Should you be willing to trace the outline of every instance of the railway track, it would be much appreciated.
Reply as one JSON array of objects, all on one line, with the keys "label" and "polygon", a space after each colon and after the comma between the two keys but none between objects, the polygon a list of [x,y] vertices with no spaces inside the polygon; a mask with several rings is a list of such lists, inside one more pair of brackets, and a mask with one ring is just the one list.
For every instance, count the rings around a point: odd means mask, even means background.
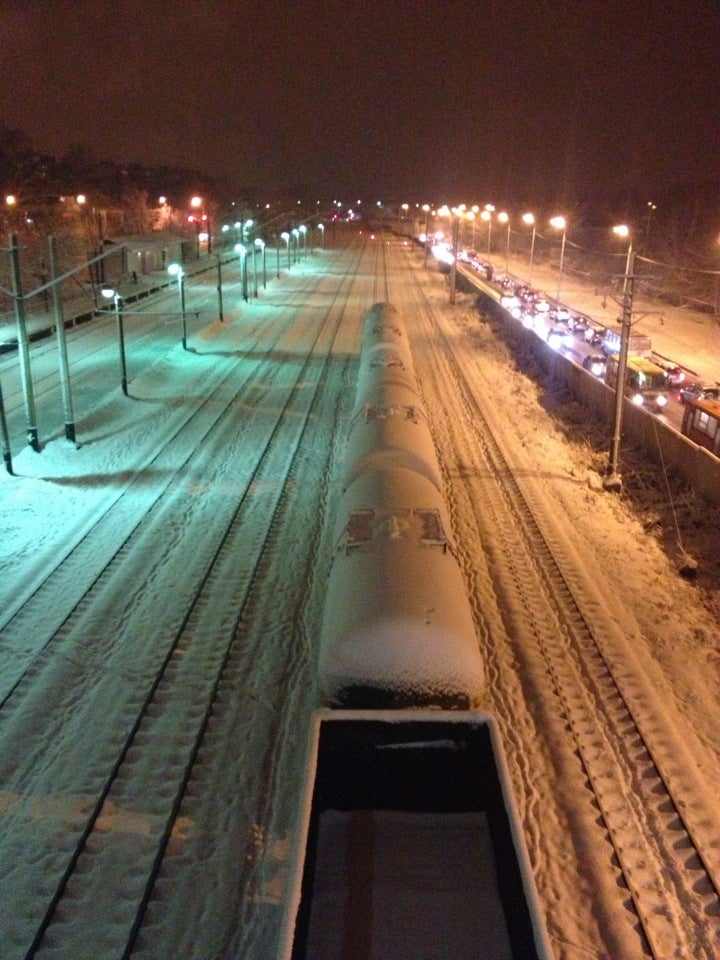
[{"label": "railway track", "polygon": [[520,644],[533,644],[542,658],[560,713],[570,727],[577,752],[622,875],[619,886],[627,886],[643,934],[645,954],[658,959],[717,956],[720,939],[720,867],[715,836],[716,819],[701,798],[707,795],[672,725],[644,706],[642,672],[638,663],[618,658],[617,630],[622,618],[612,620],[604,593],[589,590],[587,577],[576,573],[580,558],[547,514],[547,505],[530,476],[524,476],[515,456],[506,453],[491,407],[473,392],[451,343],[419,284],[413,293],[423,325],[442,348],[442,362],[432,374],[436,390],[446,390],[448,381],[454,384],[477,458],[473,466],[473,483],[468,485],[495,589],[506,612],[506,630]]},{"label": "railway track", "polygon": [[[126,731],[93,761],[95,787],[77,807],[66,841],[74,835],[73,848],[64,850],[62,863],[42,864],[42,877],[38,882],[38,898],[46,904],[24,957],[81,956],[86,930],[103,931],[109,942],[97,945],[93,956],[130,956],[166,849],[178,828],[177,815],[190,784],[195,790],[203,768],[196,762],[214,713],[223,709],[224,683],[244,620],[252,616],[253,591],[269,563],[277,563],[276,526],[292,482],[294,465],[303,454],[301,441],[313,418],[332,348],[352,286],[353,273],[339,285],[302,363],[297,363],[290,382],[281,387],[272,423],[231,515],[225,521],[225,532],[209,558],[179,627],[148,675],[129,677],[133,689],[121,716],[109,709],[112,727]],[[183,764],[154,765],[157,741],[172,743],[172,755],[185,757]],[[5,718],[22,709],[24,680],[19,680],[5,699]],[[50,639],[28,669],[27,684],[35,684],[42,656],[59,657]],[[113,568],[127,565],[125,546],[110,560],[93,589],[102,589],[101,580],[114,577]],[[208,444],[212,431],[221,431],[231,401],[195,441]],[[138,817],[131,845],[122,827],[124,817]],[[81,670],[67,695],[76,697],[88,681]],[[180,479],[173,494],[177,504],[192,494]],[[83,638],[86,651],[104,642],[100,632]],[[79,608],[88,606],[85,600],[78,608],[83,626],[93,619]],[[71,627],[72,613],[63,628],[71,634],[78,630]],[[209,622],[218,642],[209,642]],[[117,890],[117,878],[123,878],[121,897]],[[126,544],[139,536],[135,529]],[[117,943],[126,944],[119,954]]]}]

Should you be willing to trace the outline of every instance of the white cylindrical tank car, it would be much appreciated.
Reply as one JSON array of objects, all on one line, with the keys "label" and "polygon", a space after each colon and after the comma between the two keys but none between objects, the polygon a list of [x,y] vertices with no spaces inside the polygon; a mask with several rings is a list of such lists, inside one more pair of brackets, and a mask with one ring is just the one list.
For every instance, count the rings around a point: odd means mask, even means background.
[{"label": "white cylindrical tank car", "polygon": [[411,351],[404,323],[400,314],[396,307],[388,303],[376,303],[365,315],[363,326],[361,348],[361,357],[370,348],[379,344],[392,344],[403,352],[412,367]]},{"label": "white cylindrical tank car", "polygon": [[411,358],[405,355],[404,349],[393,344],[381,343],[368,348],[362,354],[358,371],[355,408],[364,403],[367,391],[374,389],[377,384],[386,378],[391,377],[397,380],[404,380],[412,389],[416,389],[415,378]]},{"label": "white cylindrical tank car", "polygon": [[349,429],[346,452],[346,463],[343,490],[361,473],[383,466],[402,466],[420,473],[432,482],[438,490],[442,490],[442,478],[432,437],[423,406],[418,395],[406,383],[390,378],[384,379],[377,384],[375,389],[366,391],[367,402],[356,410]]},{"label": "white cylindrical tank car", "polygon": [[336,529],[336,548],[328,586],[320,647],[319,677],[327,702],[340,706],[399,707],[410,705],[467,708],[479,704],[484,684],[484,671],[464,582],[450,543],[448,518],[442,495],[428,479],[416,471],[396,467],[363,473],[349,486],[341,501]]}]

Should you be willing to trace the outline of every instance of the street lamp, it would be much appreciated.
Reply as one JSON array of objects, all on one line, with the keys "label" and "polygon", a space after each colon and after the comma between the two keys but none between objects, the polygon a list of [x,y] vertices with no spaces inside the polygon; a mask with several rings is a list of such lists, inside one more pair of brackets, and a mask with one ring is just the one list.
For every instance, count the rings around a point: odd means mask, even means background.
[{"label": "street lamp", "polygon": [[523,215],[522,219],[525,224],[532,227],[532,234],[530,251],[529,274],[528,284],[532,284],[532,278],[534,255],[534,251],[536,232],[536,228],[534,215],[531,213],[527,213]]},{"label": "street lamp", "polygon": [[429,215],[431,207],[426,203],[421,207],[425,214],[424,243],[424,268],[427,269],[427,263],[429,242],[429,238],[428,234],[429,230]]},{"label": "street lamp", "polygon": [[245,245],[239,243],[234,245],[234,252],[240,256],[241,266],[242,294],[245,302],[249,301],[248,300],[247,265],[247,249]]},{"label": "street lamp", "polygon": [[510,232],[510,219],[508,214],[505,211],[498,213],[498,221],[507,224],[506,254],[505,263],[505,273],[508,274],[509,264]]},{"label": "street lamp", "polygon": [[481,219],[487,222],[488,228],[488,244],[487,251],[489,257],[491,250],[491,231],[492,215],[495,209],[495,207],[491,204],[486,204],[484,209],[481,213]]},{"label": "street lamp", "polygon": [[294,262],[298,262],[298,251],[299,231],[297,228],[293,228],[291,232],[293,238],[295,242],[295,247]]},{"label": "street lamp", "polygon": [[200,244],[202,240],[206,243],[206,252],[208,255],[212,253],[213,248],[210,218],[204,207],[204,198],[197,196],[193,196],[190,201],[190,206],[197,212],[188,218],[189,222],[194,222],[196,226],[198,257],[200,252]]},{"label": "street lamp", "polygon": [[566,229],[567,225],[565,217],[558,216],[553,218],[549,221],[551,226],[562,231],[562,238],[560,258],[557,294],[556,299],[559,304],[563,267],[566,238]]},{"label": "street lamp", "polygon": [[[263,279],[263,289],[266,289],[266,246],[265,241],[257,237],[254,242],[255,246],[260,250],[262,259]],[[257,284],[257,280],[256,278],[255,290],[255,296],[258,297]],[[257,278],[257,269],[256,271],[256,276]]]},{"label": "street lamp", "polygon": [[177,277],[178,289],[180,299],[182,338],[182,343],[183,349],[187,350],[187,329],[186,318],[185,295],[185,273],[181,265],[177,263],[172,263],[166,268],[169,275]]},{"label": "street lamp", "polygon": [[301,224],[298,229],[302,237],[304,254],[307,256],[307,237],[306,239],[307,232],[307,228],[305,224]]},{"label": "street lamp", "polygon": [[218,299],[219,319],[222,323],[224,321],[222,287],[222,261],[221,252],[218,250],[217,257],[217,287]]},{"label": "street lamp", "polygon": [[109,287],[103,287],[101,291],[103,297],[114,300],[113,301],[117,324],[119,351],[121,371],[121,387],[124,395],[128,396],[126,358],[125,353],[124,325],[122,309],[122,298],[119,292],[115,288]]},{"label": "street lamp", "polygon": [[288,270],[291,265],[290,250],[290,235],[287,231],[283,231],[280,235],[280,237],[286,244]]},{"label": "street lamp", "polygon": [[325,226],[322,222],[318,224],[318,229],[320,230],[321,236],[321,246],[324,250],[325,244],[324,236],[325,232]]},{"label": "street lamp", "polygon": [[460,208],[453,208],[451,212],[453,216],[452,223],[452,259],[450,271],[450,288],[449,301],[451,305],[455,303],[456,276],[457,270],[457,260],[459,236],[459,228],[461,213]]},{"label": "street lamp", "polygon": [[[619,490],[623,484],[619,470],[619,453],[621,438],[627,360],[632,319],[634,284],[634,270],[635,252],[630,238],[627,254],[623,288],[620,349],[618,359],[615,389],[616,390],[613,433],[607,474],[603,485],[606,490]],[[623,238],[629,238],[630,232],[626,225],[613,226],[613,233]]]}]

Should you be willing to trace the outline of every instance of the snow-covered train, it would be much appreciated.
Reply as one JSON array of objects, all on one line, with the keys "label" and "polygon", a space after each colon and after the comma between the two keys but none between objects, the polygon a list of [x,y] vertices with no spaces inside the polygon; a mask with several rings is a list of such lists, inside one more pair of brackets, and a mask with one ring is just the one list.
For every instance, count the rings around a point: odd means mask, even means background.
[{"label": "snow-covered train", "polygon": [[484,689],[484,673],[467,593],[455,554],[438,460],[415,376],[405,328],[395,307],[377,303],[365,317],[356,401],[350,429],[320,647],[319,677],[327,707],[314,713],[279,949],[278,960],[334,960],[338,957],[499,958],[511,960],[550,960],[551,955],[500,740],[493,718],[475,709]]},{"label": "snow-covered train", "polygon": [[377,303],[367,312],[364,322],[356,398],[348,438],[343,488],[334,535],[335,549],[327,591],[319,660],[319,678],[326,701],[333,706],[373,708],[421,707],[470,708],[477,705],[483,693],[484,672],[468,597],[456,556],[442,484],[442,477],[423,401],[417,387],[409,343],[403,320],[393,304]]}]

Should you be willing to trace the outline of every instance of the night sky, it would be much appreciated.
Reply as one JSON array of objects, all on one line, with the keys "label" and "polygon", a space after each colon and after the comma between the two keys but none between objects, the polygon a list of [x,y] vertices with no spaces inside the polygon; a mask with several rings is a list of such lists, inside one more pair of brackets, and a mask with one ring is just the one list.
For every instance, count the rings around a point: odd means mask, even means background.
[{"label": "night sky", "polygon": [[27,132],[37,150],[59,156],[75,144],[91,148],[96,159],[193,168],[269,196],[295,192],[306,197],[518,203],[545,197],[566,203],[585,193],[639,191],[650,199],[673,181],[707,179],[720,175],[720,11],[711,0],[350,0],[166,0],[1,0],[0,121]]}]

